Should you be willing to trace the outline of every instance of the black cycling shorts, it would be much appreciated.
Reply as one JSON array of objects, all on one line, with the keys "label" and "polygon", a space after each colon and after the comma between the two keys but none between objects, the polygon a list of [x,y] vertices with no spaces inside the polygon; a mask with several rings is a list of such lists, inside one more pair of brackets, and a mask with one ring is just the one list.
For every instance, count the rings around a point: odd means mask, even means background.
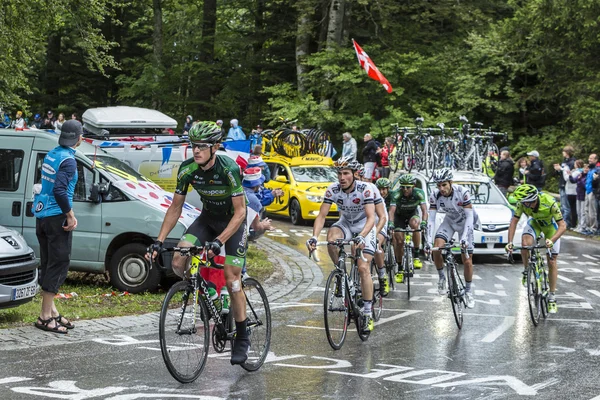
[{"label": "black cycling shorts", "polygon": [[395,213],[394,216],[394,225],[396,228],[405,229],[410,228],[409,223],[410,220],[415,217],[419,219],[419,217],[418,213],[416,208],[413,213]]},{"label": "black cycling shorts", "polygon": [[[190,226],[180,240],[189,242],[197,246],[204,246],[205,242],[212,241],[225,230],[231,219],[230,216],[223,216],[219,217],[213,216],[207,213],[202,213]],[[246,219],[224,245],[226,254],[225,261],[225,265],[230,265],[243,268],[246,262],[247,238]]]}]

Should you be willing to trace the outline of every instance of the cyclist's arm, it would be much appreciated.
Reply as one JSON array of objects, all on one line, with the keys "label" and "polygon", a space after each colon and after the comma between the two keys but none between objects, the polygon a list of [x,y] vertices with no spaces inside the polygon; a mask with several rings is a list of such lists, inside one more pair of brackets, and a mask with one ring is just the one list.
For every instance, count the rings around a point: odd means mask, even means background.
[{"label": "cyclist's arm", "polygon": [[469,204],[463,207],[465,212],[466,219],[462,237],[461,236],[461,241],[468,241],[468,234],[473,230],[474,220],[474,211],[472,205],[473,204]]},{"label": "cyclist's arm", "polygon": [[176,225],[181,215],[186,196],[179,194],[175,193],[173,196],[173,200],[167,211],[160,230],[157,240],[164,242],[169,234]]},{"label": "cyclist's arm", "polygon": [[392,222],[394,221],[394,217],[396,210],[396,205],[391,205],[389,209],[389,221]]},{"label": "cyclist's arm", "polygon": [[330,210],[331,206],[332,203],[324,202],[321,205],[320,209],[319,214],[316,218],[313,225],[313,237],[318,238],[318,237],[320,233],[323,228],[326,221],[326,217]]},{"label": "cyclist's arm", "polygon": [[421,203],[420,205],[422,217],[423,218],[423,222],[428,223],[429,217],[428,219],[428,214],[427,207],[425,203]]},{"label": "cyclist's arm", "polygon": [[561,220],[557,222],[558,226],[558,228],[556,232],[552,237],[551,239],[553,243],[556,243],[564,233],[567,229],[567,226],[565,221],[563,220]]},{"label": "cyclist's arm", "polygon": [[234,209],[234,214],[227,226],[220,235],[216,236],[219,241],[224,244],[232,236],[236,233],[246,218],[246,211],[247,213],[245,195],[240,195],[232,197],[232,202]]},{"label": "cyclist's arm", "polygon": [[387,220],[387,216],[385,210],[385,204],[382,200],[382,202],[376,205],[375,208],[376,213],[379,218],[379,220],[377,224],[377,228],[376,232],[378,233],[385,229],[386,227]]},{"label": "cyclist's arm", "polygon": [[519,222],[520,218],[515,215],[511,218],[511,220],[510,225],[508,231],[508,243],[512,243],[518,222]]},{"label": "cyclist's arm", "polygon": [[364,204],[365,213],[367,218],[363,229],[360,233],[359,235],[365,238],[369,233],[371,231],[375,224],[375,207],[373,203],[366,203],[368,204]]}]

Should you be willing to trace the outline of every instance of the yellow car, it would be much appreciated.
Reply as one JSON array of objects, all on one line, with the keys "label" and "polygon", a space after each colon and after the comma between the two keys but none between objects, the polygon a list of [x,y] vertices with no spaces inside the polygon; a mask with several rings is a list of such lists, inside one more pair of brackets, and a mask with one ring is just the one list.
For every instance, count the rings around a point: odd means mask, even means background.
[{"label": "yellow car", "polygon": [[[317,217],[327,187],[338,180],[336,170],[333,166],[332,158],[312,154],[301,157],[290,158],[278,155],[263,156],[263,160],[267,163],[271,173],[271,180],[265,183],[265,187],[269,189],[279,189],[283,190],[283,195],[275,198],[274,202],[266,208],[267,213],[276,215],[289,216],[291,221],[295,225],[302,224],[307,220],[313,220]],[[339,219],[339,213],[335,204],[333,204],[326,219]]]}]

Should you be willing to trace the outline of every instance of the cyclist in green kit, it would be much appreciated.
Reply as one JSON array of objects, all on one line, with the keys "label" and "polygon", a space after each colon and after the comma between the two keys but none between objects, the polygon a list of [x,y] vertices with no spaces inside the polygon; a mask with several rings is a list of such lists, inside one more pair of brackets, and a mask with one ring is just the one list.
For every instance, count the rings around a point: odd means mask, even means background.
[{"label": "cyclist in green kit", "polygon": [[[177,184],[172,203],[167,211],[159,234],[156,241],[148,250],[154,258],[162,248],[162,244],[179,219],[190,186],[199,193],[203,206],[202,213],[189,227],[179,242],[177,247],[204,246],[206,242],[209,257],[220,254],[221,247],[225,247],[226,255],[224,270],[227,287],[231,299],[236,327],[236,336],[231,356],[231,364],[241,364],[246,361],[250,342],[247,331],[246,307],[244,293],[241,287],[241,273],[246,261],[247,234],[246,225],[246,199],[243,188],[240,168],[229,156],[216,154],[222,138],[221,128],[213,122],[205,121],[193,125],[188,134],[193,148],[193,157],[181,163],[177,177]],[[173,271],[179,276],[183,277],[189,259],[175,252],[172,263]]]},{"label": "cyclist in green kit", "polygon": [[[562,216],[559,205],[553,197],[545,193],[539,193],[535,185],[523,184],[516,188],[513,194],[518,203],[511,222],[508,233],[508,243],[505,249],[511,253],[513,249],[513,240],[517,225],[523,213],[530,217],[523,230],[522,241],[522,246],[532,246],[543,234],[546,246],[550,251],[548,258],[550,291],[548,297],[548,313],[557,313],[557,307],[555,295],[558,272],[557,267],[557,259],[560,249],[560,238],[566,230],[566,224]],[[526,286],[527,278],[527,265],[529,257],[529,250],[520,250],[524,266],[523,278],[522,282]]]}]

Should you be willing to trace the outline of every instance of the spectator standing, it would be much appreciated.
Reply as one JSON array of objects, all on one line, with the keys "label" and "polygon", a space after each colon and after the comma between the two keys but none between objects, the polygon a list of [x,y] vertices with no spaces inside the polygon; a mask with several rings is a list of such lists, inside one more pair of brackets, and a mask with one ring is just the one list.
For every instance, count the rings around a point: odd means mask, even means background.
[{"label": "spectator standing", "polygon": [[343,134],[343,145],[341,158],[342,157],[346,158],[350,156],[351,160],[356,160],[357,154],[357,143],[355,139],[351,135],[348,131]]},{"label": "spectator standing", "polygon": [[40,114],[35,114],[33,123],[31,124],[32,126],[33,127],[37,129],[42,129],[42,126],[43,122]]},{"label": "spectator standing", "polygon": [[[577,160],[575,163],[575,168],[569,172],[569,182],[566,184],[574,184],[576,193],[576,214],[575,212],[576,220],[575,231],[581,232],[586,225],[585,210],[584,208],[585,204],[585,184],[587,173],[589,170],[588,166],[584,166],[583,160]],[[567,185],[567,193],[569,189]]]},{"label": "spectator standing", "polygon": [[529,166],[529,161],[526,157],[522,157],[518,160],[517,164],[519,168],[518,176],[519,184],[523,184],[528,182],[526,182],[526,177],[525,172]]},{"label": "spectator standing", "polygon": [[255,129],[252,130],[250,135],[251,145],[251,149],[254,149],[256,145],[262,145],[262,135],[263,129],[261,125],[257,125]]},{"label": "spectator standing", "polygon": [[525,171],[526,179],[527,183],[532,185],[536,187],[538,191],[542,191],[545,183],[546,175],[543,162],[539,157],[539,152],[535,150],[527,153],[530,162],[529,166]]},{"label": "spectator standing", "polygon": [[[562,164],[554,164],[555,173],[558,177],[561,211],[564,219],[567,224],[567,228],[572,229],[570,214],[571,214],[571,209],[566,190],[566,186],[568,181],[568,171],[572,170],[574,167],[575,158],[573,157],[574,151],[573,146],[565,146],[562,151],[563,159]],[[574,187],[570,188],[574,196],[576,195]],[[576,210],[572,211],[576,213]]]},{"label": "spectator standing", "polygon": [[230,128],[227,137],[228,140],[246,140],[246,136],[242,129],[239,125],[239,123],[237,119],[232,119],[230,122]]},{"label": "spectator standing", "polygon": [[185,136],[187,136],[189,131],[191,128],[193,124],[193,120],[194,122],[192,115],[187,115],[186,118],[183,128],[183,130],[182,134]]},{"label": "spectator standing", "polygon": [[364,137],[365,146],[362,151],[363,162],[365,169],[365,181],[371,182],[377,165],[377,145],[371,134],[367,133]]},{"label": "spectator standing", "polygon": [[17,111],[15,118],[12,122],[11,125],[12,128],[17,130],[21,130],[25,128],[25,120],[24,120],[22,111]]},{"label": "spectator standing", "polygon": [[55,119],[53,113],[54,112],[50,110],[47,112],[47,116],[44,119],[42,123],[41,129],[54,129],[54,125]]},{"label": "spectator standing", "polygon": [[73,120],[78,120],[78,114],[76,113],[72,113],[71,118]]},{"label": "spectator standing", "polygon": [[385,178],[389,178],[390,173],[390,169],[389,158],[393,151],[394,146],[393,145],[393,141],[391,137],[385,137],[384,145],[377,150],[380,157],[381,169],[380,176]]},{"label": "spectator standing", "polygon": [[260,144],[258,144],[254,146],[252,153],[252,155],[258,156],[262,156],[262,145]]},{"label": "spectator standing", "polygon": [[508,189],[513,183],[514,169],[514,162],[510,156],[509,148],[502,148],[495,175],[494,180],[500,191],[507,197]]},{"label": "spectator standing", "polygon": [[78,178],[76,161],[74,156],[76,149],[81,144],[83,132],[81,123],[74,120],[63,123],[58,146],[49,152],[44,159],[42,171],[42,178],[41,189],[37,190],[34,199],[33,211],[36,217],[36,233],[40,246],[40,260],[41,272],[39,281],[42,289],[42,301],[41,312],[38,319],[34,325],[39,329],[55,333],[64,334],[74,327],[68,319],[60,315],[54,303],[54,297],[58,292],[68,273],[72,241],[72,232],[77,226],[77,221],[72,208],[75,186]]},{"label": "spectator standing", "polygon": [[253,220],[249,229],[249,240],[255,240],[265,232],[272,229],[271,220],[267,218],[261,221],[260,217],[263,207],[260,200],[257,195],[264,181],[264,177],[260,168],[256,167],[250,167],[245,170],[242,183],[248,202],[248,207],[257,212],[256,216]]},{"label": "spectator standing", "polygon": [[598,189],[599,183],[600,167],[600,163],[598,163],[598,158],[597,154],[591,154],[588,158],[589,167],[589,171],[586,178],[586,194],[585,203],[587,228],[585,228],[583,233],[590,234],[594,234],[598,229],[598,206],[595,193]]},{"label": "spectator standing", "polygon": [[62,127],[65,121],[65,117],[64,113],[59,113],[57,120],[54,123],[54,130],[58,133],[60,134]]}]

